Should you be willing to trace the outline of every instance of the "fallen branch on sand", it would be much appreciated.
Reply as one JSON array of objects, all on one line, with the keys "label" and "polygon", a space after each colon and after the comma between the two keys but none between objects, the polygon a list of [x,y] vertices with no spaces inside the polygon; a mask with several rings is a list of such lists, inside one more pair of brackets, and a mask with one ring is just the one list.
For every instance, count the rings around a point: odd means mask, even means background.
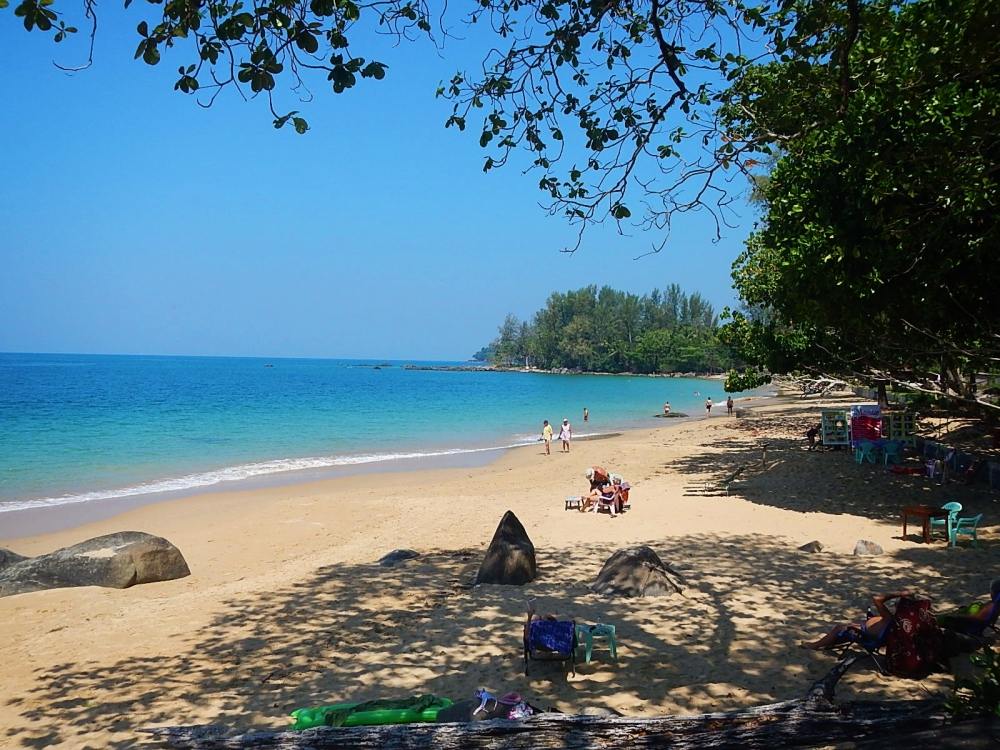
[{"label": "fallen branch on sand", "polygon": [[811,687],[805,698],[730,712],[647,718],[607,717],[554,714],[542,714],[523,721],[495,720],[466,723],[394,725],[345,728],[322,727],[298,732],[257,731],[230,737],[223,726],[168,727],[148,729],[154,741],[168,747],[204,750],[242,750],[262,748],[294,750],[337,748],[341,750],[458,750],[482,748],[584,750],[595,747],[670,748],[676,749],[732,747],[751,748],[804,747],[831,742],[856,740],[869,736],[894,737],[941,727],[944,720],[938,701],[858,702],[836,706],[832,703],[836,684],[860,657],[851,656],[839,661],[833,670]]}]

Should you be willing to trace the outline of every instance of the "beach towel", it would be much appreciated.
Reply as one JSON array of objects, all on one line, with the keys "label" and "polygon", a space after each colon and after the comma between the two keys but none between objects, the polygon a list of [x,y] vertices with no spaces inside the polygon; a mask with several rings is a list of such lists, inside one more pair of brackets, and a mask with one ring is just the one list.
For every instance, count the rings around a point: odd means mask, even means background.
[{"label": "beach towel", "polygon": [[886,641],[886,657],[887,671],[893,675],[918,679],[923,678],[938,666],[942,657],[943,636],[934,617],[930,612],[931,602],[925,599],[915,599],[906,597],[899,600],[895,614],[895,624],[888,634]]},{"label": "beach towel", "polygon": [[572,654],[575,627],[574,623],[568,621],[534,620],[530,623],[529,634],[529,647],[534,650],[540,649],[556,653],[565,654]]}]

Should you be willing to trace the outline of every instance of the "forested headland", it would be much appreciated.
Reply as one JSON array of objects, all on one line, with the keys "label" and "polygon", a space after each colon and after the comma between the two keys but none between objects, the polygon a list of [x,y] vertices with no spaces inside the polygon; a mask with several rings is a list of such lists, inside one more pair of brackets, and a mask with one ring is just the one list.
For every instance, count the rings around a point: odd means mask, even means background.
[{"label": "forested headland", "polygon": [[640,295],[593,285],[572,291],[552,293],[543,307],[525,322],[510,313],[503,322],[494,341],[475,355],[475,359],[486,360],[497,366],[554,369],[564,368],[586,372],[635,373],[672,373],[677,372],[720,373],[735,365],[730,349],[717,338],[718,319],[713,306],[698,293],[687,294],[675,283],[663,289]]}]

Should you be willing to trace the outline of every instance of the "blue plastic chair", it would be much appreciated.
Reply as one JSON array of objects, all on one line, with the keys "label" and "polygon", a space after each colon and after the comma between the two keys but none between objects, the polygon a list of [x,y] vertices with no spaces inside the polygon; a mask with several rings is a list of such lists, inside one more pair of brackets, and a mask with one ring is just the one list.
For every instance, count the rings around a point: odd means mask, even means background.
[{"label": "blue plastic chair", "polygon": [[973,541],[973,546],[978,547],[977,527],[982,518],[983,514],[979,514],[975,516],[963,518],[957,518],[953,526],[951,526],[949,538],[951,547],[957,546],[957,538],[959,535],[970,536]]},{"label": "blue plastic chair", "polygon": [[930,519],[930,529],[932,534],[935,527],[944,527],[946,536],[952,546],[952,531],[955,525],[957,514],[964,508],[959,502],[950,502],[941,506],[943,510],[949,510],[947,518]]},{"label": "blue plastic chair", "polygon": [[873,464],[877,463],[877,453],[878,447],[874,442],[867,440],[862,440],[857,442],[855,449],[855,457],[856,463],[861,464],[867,461]]},{"label": "blue plastic chair", "polygon": [[902,463],[902,459],[904,442],[892,440],[885,443],[883,447],[883,451],[884,465],[888,466],[890,463],[897,464]]}]

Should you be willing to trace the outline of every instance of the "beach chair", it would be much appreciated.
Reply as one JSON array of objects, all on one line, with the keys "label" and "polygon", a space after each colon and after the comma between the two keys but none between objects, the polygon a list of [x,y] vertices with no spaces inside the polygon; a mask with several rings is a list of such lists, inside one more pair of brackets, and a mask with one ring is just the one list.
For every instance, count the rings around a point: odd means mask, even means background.
[{"label": "beach chair", "polygon": [[953,547],[957,546],[957,538],[959,535],[970,536],[973,542],[973,546],[978,547],[977,527],[983,516],[982,513],[972,517],[956,518],[950,529],[949,540],[949,544]]},{"label": "beach chair", "polygon": [[578,645],[575,622],[546,619],[532,619],[532,613],[529,613],[529,621],[525,624],[523,645],[525,676],[529,674],[529,661],[548,661],[569,662],[571,673],[575,676],[576,649]]},{"label": "beach chair", "polygon": [[878,447],[876,443],[866,439],[861,439],[855,443],[855,457],[856,463],[861,464],[866,461],[873,464],[877,463]]},{"label": "beach chair", "polygon": [[[853,627],[844,632],[844,644],[832,648],[839,660],[845,658],[850,651],[859,648],[870,658],[879,672],[884,675],[888,675],[885,659],[885,654],[881,653],[885,646],[891,630],[897,625],[894,618],[885,629],[875,638]],[[866,620],[874,614],[869,610],[866,614]]]},{"label": "beach chair", "polygon": [[930,519],[930,530],[933,535],[934,527],[944,527],[946,536],[950,544],[952,537],[952,530],[958,513],[962,510],[963,506],[959,503],[955,502],[950,502],[941,506],[943,510],[949,510],[947,518],[934,519]]},{"label": "beach chair", "polygon": [[903,459],[903,450],[905,443],[897,440],[891,440],[884,443],[883,448],[883,457],[884,465],[897,464],[901,463]]},{"label": "beach chair", "polygon": [[[978,603],[936,616],[940,627],[977,639],[985,643],[991,635],[993,639],[1000,634],[996,624],[1000,611],[1000,591],[986,606],[991,610],[984,620],[974,616],[973,606],[978,613],[980,605]],[[992,635],[986,632],[992,630]]]},{"label": "beach chair", "polygon": [[594,513],[599,513],[603,510],[613,514],[621,513],[621,493],[618,485],[614,485],[611,493],[607,494],[603,490],[594,507]]}]

